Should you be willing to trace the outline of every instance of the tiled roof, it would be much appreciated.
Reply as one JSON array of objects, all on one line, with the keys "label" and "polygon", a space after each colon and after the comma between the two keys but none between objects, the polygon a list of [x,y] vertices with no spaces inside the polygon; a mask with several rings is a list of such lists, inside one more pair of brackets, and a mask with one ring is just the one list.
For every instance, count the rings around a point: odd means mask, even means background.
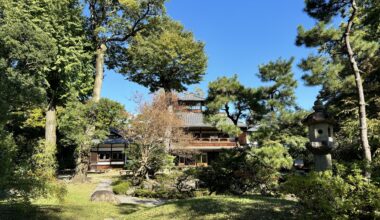
[{"label": "tiled roof", "polygon": [[[185,127],[214,127],[212,124],[205,122],[204,116],[202,113],[186,112],[178,112],[177,115],[183,120],[184,126]],[[247,126],[243,123],[238,123],[238,126],[241,127],[245,127]],[[232,125],[232,121],[230,121],[231,123]]]},{"label": "tiled roof", "polygon": [[202,113],[184,112],[180,112],[176,114],[183,120],[184,126],[185,127],[213,127],[211,124],[207,123],[204,122],[204,117]]},{"label": "tiled roof", "polygon": [[103,144],[127,144],[128,142],[126,139],[122,138],[112,138],[108,139],[105,139],[103,142]]},{"label": "tiled roof", "polygon": [[183,93],[185,94],[180,94],[178,98],[178,100],[183,101],[205,101],[205,98],[199,96],[193,93]]}]

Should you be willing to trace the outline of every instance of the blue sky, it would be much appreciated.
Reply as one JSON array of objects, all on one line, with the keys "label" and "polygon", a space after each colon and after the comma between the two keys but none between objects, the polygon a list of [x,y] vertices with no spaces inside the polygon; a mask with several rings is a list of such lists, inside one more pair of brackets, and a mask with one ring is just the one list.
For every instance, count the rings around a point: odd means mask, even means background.
[{"label": "blue sky", "polygon": [[[306,87],[301,79],[302,72],[296,65],[301,58],[305,57],[313,51],[309,49],[295,46],[296,28],[301,24],[308,28],[315,22],[303,12],[304,0],[236,0],[232,1],[224,0],[171,0],[166,4],[167,12],[172,18],[181,22],[186,28],[194,33],[196,39],[205,42],[208,59],[208,67],[204,79],[200,84],[189,87],[189,92],[197,86],[207,92],[208,83],[221,76],[230,76],[237,73],[240,80],[245,86],[254,87],[263,85],[256,76],[258,72],[258,65],[274,60],[279,57],[288,58],[292,56],[296,58],[293,70],[298,81],[298,87],[296,91],[297,103],[302,107],[307,109],[311,108],[319,89],[315,87]],[[135,83],[125,80],[122,75],[107,70],[101,95],[123,103],[128,111],[135,111],[136,106],[131,99],[136,92],[146,95],[150,92],[145,88]]]}]

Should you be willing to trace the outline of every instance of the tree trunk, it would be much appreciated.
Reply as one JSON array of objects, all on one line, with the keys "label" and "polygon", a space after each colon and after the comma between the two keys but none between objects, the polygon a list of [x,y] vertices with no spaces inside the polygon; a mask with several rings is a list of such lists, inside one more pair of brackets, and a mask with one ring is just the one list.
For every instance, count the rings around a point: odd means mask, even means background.
[{"label": "tree trunk", "polygon": [[[358,97],[359,105],[358,103],[359,111],[360,134],[361,143],[363,150],[364,159],[369,167],[372,159],[371,156],[370,146],[369,146],[367,130],[366,113],[366,107],[361,75],[355,58],[354,53],[351,47],[350,40],[349,36],[350,36],[351,29],[353,25],[353,21],[356,15],[357,8],[355,0],[351,0],[352,13],[349,19],[346,30],[345,35],[345,43],[350,62],[350,64],[355,76],[355,81],[357,89]],[[366,170],[366,176],[370,178],[370,173]]]},{"label": "tree trunk", "polygon": [[103,42],[98,48],[96,52],[96,62],[95,75],[95,79],[92,97],[92,99],[94,102],[98,102],[100,100],[100,96],[101,92],[102,84],[104,76],[104,63],[105,55],[107,48],[105,44]]},{"label": "tree trunk", "polygon": [[45,134],[45,141],[46,145],[48,145],[54,148],[55,148],[57,140],[56,135],[56,129],[57,125],[56,112],[55,106],[53,104],[49,104],[48,108],[46,112]]},{"label": "tree trunk", "polygon": [[[165,149],[167,153],[170,152],[171,148],[172,129],[171,125],[173,124],[171,122],[167,128],[166,127],[165,134],[165,139],[164,141]],[[169,114],[173,114],[174,110],[173,107],[173,99],[171,91],[165,91],[165,98],[167,102],[168,110]]]},{"label": "tree trunk", "polygon": [[88,161],[88,156],[83,155],[82,153],[78,153],[76,160],[76,166],[74,175],[72,179],[73,182],[86,182],[87,180]]}]

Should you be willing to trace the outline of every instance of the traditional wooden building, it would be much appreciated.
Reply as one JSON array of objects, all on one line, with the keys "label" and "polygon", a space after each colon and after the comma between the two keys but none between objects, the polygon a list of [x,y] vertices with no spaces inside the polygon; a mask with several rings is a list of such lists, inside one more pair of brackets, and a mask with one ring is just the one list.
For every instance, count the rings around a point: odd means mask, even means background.
[{"label": "traditional wooden building", "polygon": [[183,120],[183,129],[194,136],[194,140],[192,140],[188,146],[175,146],[175,150],[179,150],[180,152],[193,151],[197,152],[195,156],[191,157],[191,153],[187,154],[182,153],[177,156],[177,166],[206,166],[213,160],[214,160],[223,149],[231,149],[240,146],[246,146],[249,142],[247,136],[247,126],[243,123],[239,123],[238,125],[243,132],[239,137],[231,136],[216,129],[216,127],[209,123],[205,122],[205,118],[203,113],[205,109],[205,99],[192,93],[189,93],[178,97],[178,106],[176,114]]},{"label": "traditional wooden building", "polygon": [[[243,123],[239,123],[238,125],[243,132],[239,137],[231,136],[216,129],[216,127],[209,123],[205,122],[204,112],[205,108],[205,99],[192,93],[191,93],[178,96],[178,104],[175,110],[177,115],[183,120],[183,128],[187,133],[192,135],[195,138],[186,146],[173,146],[173,151],[176,156],[176,164],[179,166],[206,166],[213,160],[214,160],[223,149],[232,149],[239,146],[245,146],[249,144],[247,136],[247,126]],[[128,146],[128,141],[116,130],[111,130],[110,134],[107,139],[91,148],[90,165],[90,170],[101,170],[113,168],[124,168],[127,161],[127,156],[125,155],[125,151]]]},{"label": "traditional wooden building", "polygon": [[90,170],[101,170],[113,168],[124,168],[127,160],[125,153],[126,147],[127,149],[128,144],[127,140],[123,138],[123,137],[117,130],[111,129],[110,133],[107,139],[91,148],[90,161]]}]

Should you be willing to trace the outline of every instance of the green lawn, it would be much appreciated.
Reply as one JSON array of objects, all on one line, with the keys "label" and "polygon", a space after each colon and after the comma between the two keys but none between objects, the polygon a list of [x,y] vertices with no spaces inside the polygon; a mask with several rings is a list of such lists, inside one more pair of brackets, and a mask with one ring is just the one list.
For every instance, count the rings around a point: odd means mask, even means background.
[{"label": "green lawn", "polygon": [[24,207],[20,205],[9,205],[0,202],[0,219],[56,219],[75,219],[82,220],[80,219],[102,220],[106,218],[111,218],[122,219],[126,215],[144,207],[133,205],[116,205],[105,203],[93,202],[89,201],[90,196],[100,179],[105,177],[109,178],[109,176],[101,175],[96,176],[92,176],[92,182],[83,184],[67,184],[67,188],[68,192],[63,203],[55,199],[41,199],[34,201],[32,207]]},{"label": "green lawn", "polygon": [[[10,205],[0,201],[0,219],[77,219],[89,219],[94,220],[110,218],[115,219],[131,219],[135,220],[162,219],[267,219],[292,219],[291,210],[294,209],[295,202],[280,199],[258,196],[245,196],[241,197],[227,196],[208,196],[184,200],[173,201],[163,205],[151,208],[142,206],[132,205],[117,205],[106,203],[89,202],[89,198],[100,179],[105,178],[104,174],[93,176],[91,183],[79,184],[67,184],[67,188],[68,192],[64,201],[60,202],[54,199],[41,199],[34,201],[32,206],[24,207],[20,205]],[[107,178],[112,178],[112,176],[107,176]]]},{"label": "green lawn", "polygon": [[275,219],[296,219],[291,213],[294,208],[295,202],[280,199],[264,197],[256,195],[258,196],[245,196],[241,197],[227,196],[209,196],[171,202],[157,207],[149,208],[138,211],[126,216],[126,219],[142,220],[153,219],[190,219],[194,220],[199,219]]}]

